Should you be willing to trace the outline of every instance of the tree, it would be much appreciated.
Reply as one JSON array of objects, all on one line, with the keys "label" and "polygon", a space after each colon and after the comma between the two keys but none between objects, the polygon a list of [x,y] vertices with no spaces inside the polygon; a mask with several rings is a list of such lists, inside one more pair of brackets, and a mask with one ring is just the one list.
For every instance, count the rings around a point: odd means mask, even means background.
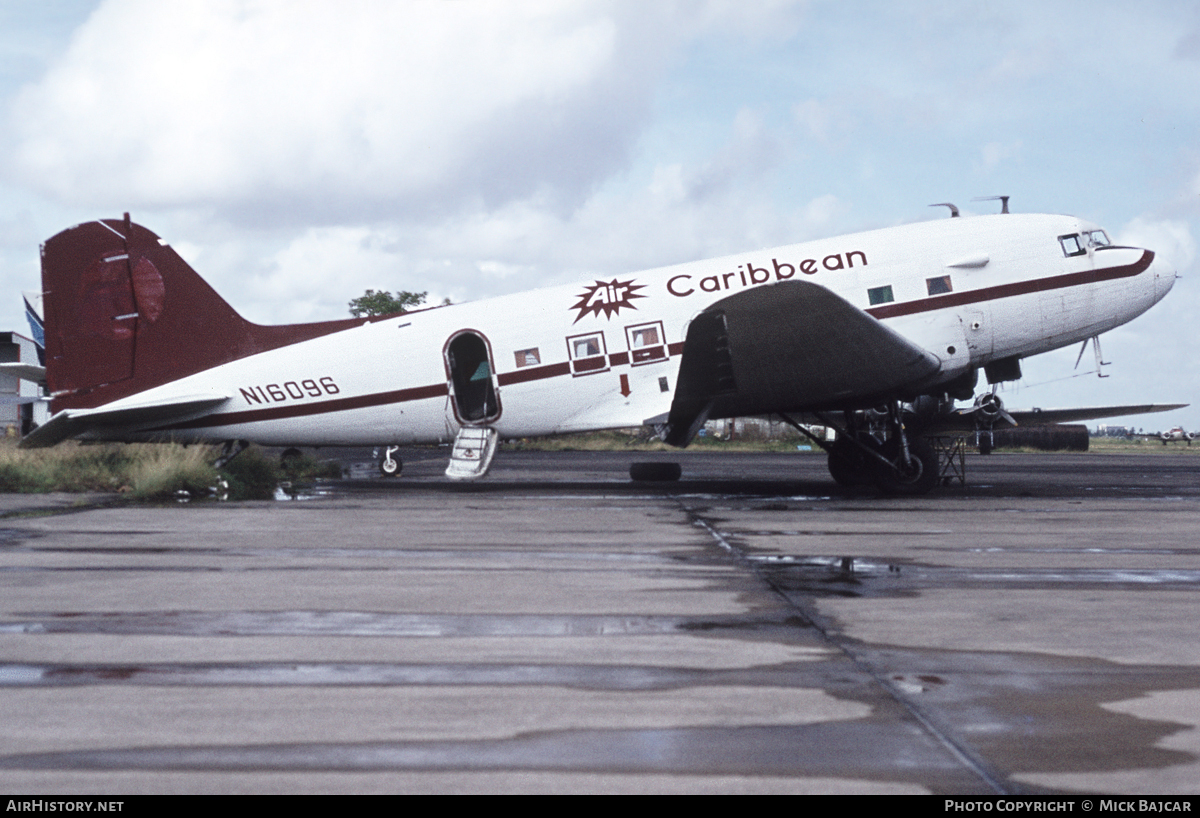
[{"label": "tree", "polygon": [[407,312],[409,308],[414,308],[423,304],[428,292],[414,293],[399,290],[394,297],[387,291],[381,291],[377,292],[371,289],[367,289],[363,296],[351,300],[348,305],[352,316],[357,317],[396,314]]}]

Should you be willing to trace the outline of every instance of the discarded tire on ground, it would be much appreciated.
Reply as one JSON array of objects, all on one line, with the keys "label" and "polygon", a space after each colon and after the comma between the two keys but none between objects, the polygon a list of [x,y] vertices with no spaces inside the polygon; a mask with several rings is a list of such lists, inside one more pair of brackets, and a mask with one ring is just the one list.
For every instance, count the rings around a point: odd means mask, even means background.
[{"label": "discarded tire on ground", "polygon": [[682,472],[680,464],[676,462],[665,462],[654,461],[650,462],[641,462],[630,464],[630,478],[635,481],[648,481],[663,482],[679,480]]}]

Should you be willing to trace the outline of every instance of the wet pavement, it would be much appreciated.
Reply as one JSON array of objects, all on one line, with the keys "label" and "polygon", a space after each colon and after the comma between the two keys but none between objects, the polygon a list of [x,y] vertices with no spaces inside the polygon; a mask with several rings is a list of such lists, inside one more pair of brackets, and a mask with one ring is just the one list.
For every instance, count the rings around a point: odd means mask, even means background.
[{"label": "wet pavement", "polygon": [[685,455],[679,484],[632,484],[627,454],[501,452],[487,481],[467,486],[445,482],[440,451],[408,451],[401,479],[338,481],[292,501],[131,507],[75,498],[0,497],[0,789],[13,793],[268,792],[641,792],[1196,793],[1200,784],[1200,646],[1194,636],[1200,597],[1200,455],[998,455],[968,458],[968,484],[910,500],[836,489],[818,455]]}]

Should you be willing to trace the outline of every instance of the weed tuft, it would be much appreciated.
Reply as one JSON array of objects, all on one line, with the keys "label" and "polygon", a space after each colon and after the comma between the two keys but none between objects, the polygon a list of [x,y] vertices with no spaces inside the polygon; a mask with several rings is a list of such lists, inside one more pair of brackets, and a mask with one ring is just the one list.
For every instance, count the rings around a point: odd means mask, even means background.
[{"label": "weed tuft", "polygon": [[280,468],[274,460],[267,457],[257,448],[252,447],[238,454],[221,469],[221,474],[228,484],[228,500],[268,500],[274,498],[276,488],[280,481]]}]

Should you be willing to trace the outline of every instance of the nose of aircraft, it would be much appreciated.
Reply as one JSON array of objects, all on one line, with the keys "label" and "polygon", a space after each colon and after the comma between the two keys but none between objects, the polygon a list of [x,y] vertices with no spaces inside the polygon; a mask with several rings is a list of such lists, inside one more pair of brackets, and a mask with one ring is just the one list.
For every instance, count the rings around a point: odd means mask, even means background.
[{"label": "nose of aircraft", "polygon": [[1154,297],[1156,302],[1164,297],[1171,289],[1175,283],[1176,275],[1175,267],[1160,253],[1156,253],[1150,267],[1150,271],[1154,277]]}]

